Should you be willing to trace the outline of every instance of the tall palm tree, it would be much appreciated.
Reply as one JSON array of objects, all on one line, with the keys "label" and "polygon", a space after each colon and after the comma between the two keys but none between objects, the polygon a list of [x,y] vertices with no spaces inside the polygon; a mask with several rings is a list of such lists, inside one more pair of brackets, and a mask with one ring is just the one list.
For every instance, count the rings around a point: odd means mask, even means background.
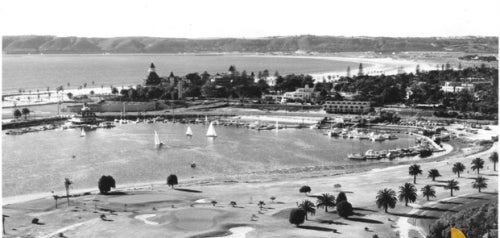
[{"label": "tall palm tree", "polygon": [[420,175],[422,174],[422,170],[420,169],[420,165],[414,164],[409,167],[409,174],[413,176],[414,176],[414,182],[412,183],[416,184],[416,176],[420,174]]},{"label": "tall palm tree", "polygon": [[431,185],[427,185],[425,186],[421,189],[423,196],[427,197],[427,201],[429,201],[429,197],[436,197],[436,193],[434,189]]},{"label": "tall palm tree", "polygon": [[459,177],[460,177],[460,173],[464,171],[466,169],[465,165],[460,162],[458,162],[454,164],[452,169],[453,173],[457,174],[458,176]]},{"label": "tall palm tree", "polygon": [[496,151],[492,153],[489,158],[490,161],[493,162],[494,166],[494,171],[496,171],[496,164],[498,161],[498,154]]},{"label": "tall palm tree", "polygon": [[302,209],[306,212],[306,220],[308,220],[307,213],[310,213],[311,215],[315,215],[315,207],[314,203],[308,200],[304,200],[298,207]]},{"label": "tall palm tree", "polygon": [[440,177],[441,175],[437,169],[432,169],[428,171],[428,177],[433,179],[432,180],[432,181],[436,181],[435,180],[436,177]]},{"label": "tall palm tree", "polygon": [[376,197],[376,203],[378,208],[379,208],[383,207],[386,213],[387,213],[388,208],[394,208],[397,202],[396,192],[395,191],[391,189],[386,188],[382,190],[379,190]]},{"label": "tall palm tree", "polygon": [[316,207],[319,208],[323,207],[325,208],[325,212],[328,212],[327,208],[330,207],[334,207],[335,205],[335,198],[334,196],[327,193],[325,193],[318,197],[317,196]]},{"label": "tall palm tree", "polygon": [[480,158],[475,158],[471,163],[472,166],[471,167],[473,171],[477,170],[478,176],[479,174],[480,169],[482,169],[484,165],[484,160]]},{"label": "tall palm tree", "polygon": [[482,188],[487,188],[487,185],[486,180],[488,179],[482,176],[480,176],[474,179],[476,180],[473,183],[473,188],[477,188],[480,193]]},{"label": "tall palm tree", "polygon": [[408,202],[415,202],[417,197],[417,189],[414,184],[409,183],[405,183],[404,185],[399,187],[399,201],[405,201],[405,206],[408,206]]},{"label": "tall palm tree", "polygon": [[65,178],[65,182],[64,183],[66,191],[66,195],[68,204],[68,207],[70,203],[69,198],[69,191],[71,184],[72,184],[74,183],[67,178]]},{"label": "tall palm tree", "polygon": [[458,187],[459,182],[453,179],[452,180],[448,180],[446,185],[443,187],[447,190],[450,190],[450,196],[453,196],[453,190],[459,191],[459,185]]}]

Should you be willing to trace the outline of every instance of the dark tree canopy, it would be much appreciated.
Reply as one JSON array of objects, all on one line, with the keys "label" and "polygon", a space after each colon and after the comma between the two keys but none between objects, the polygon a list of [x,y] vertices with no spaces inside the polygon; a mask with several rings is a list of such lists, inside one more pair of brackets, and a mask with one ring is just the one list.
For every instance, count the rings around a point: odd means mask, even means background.
[{"label": "dark tree canopy", "polygon": [[289,222],[292,224],[294,224],[297,226],[304,223],[306,214],[306,212],[302,209],[295,208],[291,210],[289,218]]},{"label": "dark tree canopy", "polygon": [[99,180],[98,182],[98,186],[101,194],[105,194],[109,192],[111,189],[116,187],[116,184],[114,178],[111,176],[107,176],[103,175]]},{"label": "dark tree canopy", "polygon": [[342,201],[336,205],[338,215],[342,217],[347,218],[347,217],[352,215],[353,214],[353,210],[352,206],[349,202],[345,201]]},{"label": "dark tree canopy", "polygon": [[336,201],[337,204],[341,202],[342,201],[347,201],[347,198],[345,193],[344,192],[340,192],[337,196]]},{"label": "dark tree canopy", "polygon": [[167,185],[172,187],[172,188],[176,185],[178,184],[178,180],[176,175],[174,174],[172,174],[168,176],[167,179]]},{"label": "dark tree canopy", "polygon": [[311,188],[308,186],[302,186],[299,190],[300,193],[307,193],[311,192]]}]

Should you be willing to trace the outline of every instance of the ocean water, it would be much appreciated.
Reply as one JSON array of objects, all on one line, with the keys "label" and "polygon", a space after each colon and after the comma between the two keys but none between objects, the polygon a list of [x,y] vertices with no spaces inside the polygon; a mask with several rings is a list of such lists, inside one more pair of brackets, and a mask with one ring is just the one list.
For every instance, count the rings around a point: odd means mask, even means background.
[{"label": "ocean water", "polygon": [[[292,73],[301,74],[340,71],[346,70],[349,65],[354,70],[359,64],[355,62],[346,62],[316,59],[273,57],[254,56],[218,55],[180,55],[140,54],[136,55],[3,55],[3,76],[2,84],[4,92],[11,91],[16,91],[20,88],[45,91],[49,86],[52,90],[61,84],[66,88],[69,82],[72,89],[86,83],[90,86],[99,87],[103,85],[107,87],[111,85],[122,86],[141,84],[146,77],[148,68],[151,62],[155,63],[159,76],[168,76],[172,71],[176,75],[184,75],[188,73],[207,71],[211,74],[226,72],[230,65],[235,65],[239,71],[256,72],[266,69],[272,74],[276,71],[283,75]],[[93,80],[96,85],[91,85]]]},{"label": "ocean water", "polygon": [[[297,129],[281,130],[277,133],[273,131],[260,131],[220,126],[215,128],[219,137],[212,141],[205,136],[207,125],[190,125],[195,135],[189,140],[185,135],[187,124],[157,123],[154,124],[132,124],[120,125],[111,129],[101,129],[87,132],[85,137],[80,137],[80,130],[60,130],[31,133],[15,136],[2,134],[2,161],[3,197],[53,191],[62,191],[64,178],[67,177],[74,181],[73,189],[96,188],[98,178],[103,175],[112,175],[118,184],[162,181],[171,173],[176,173],[181,181],[193,177],[220,177],[257,172],[262,172],[283,169],[303,168],[309,166],[333,166],[367,162],[351,161],[346,158],[348,153],[364,151],[371,149],[381,150],[412,145],[414,140],[403,134],[399,134],[400,139],[391,141],[377,142],[330,138],[322,134],[321,130]],[[166,146],[159,150],[154,148],[153,141],[154,129],[158,132]],[[194,160],[198,166],[195,170],[189,167]]]}]

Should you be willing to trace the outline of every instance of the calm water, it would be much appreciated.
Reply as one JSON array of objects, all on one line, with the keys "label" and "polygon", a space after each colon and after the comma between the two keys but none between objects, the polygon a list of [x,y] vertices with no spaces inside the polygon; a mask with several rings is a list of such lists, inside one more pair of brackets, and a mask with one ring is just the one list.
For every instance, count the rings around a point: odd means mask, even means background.
[{"label": "calm water", "polygon": [[[3,197],[16,195],[63,190],[63,181],[66,176],[75,182],[74,189],[95,188],[98,178],[102,175],[112,175],[119,184],[164,180],[170,173],[175,173],[182,179],[193,177],[222,177],[226,175],[319,165],[340,165],[364,162],[349,161],[345,158],[348,153],[371,149],[384,149],[409,146],[414,141],[404,135],[397,135],[403,138],[394,141],[376,142],[328,138],[319,131],[306,129],[298,130],[294,129],[275,131],[257,131],[240,128],[215,127],[219,137],[213,142],[204,137],[207,127],[202,125],[191,125],[195,136],[189,141],[185,136],[186,124],[134,124],[120,125],[112,129],[100,129],[88,132],[86,137],[80,137],[80,130],[52,131],[33,133],[16,136],[2,135]],[[160,150],[154,149],[153,142],[153,130],[157,130],[166,146]],[[188,164],[196,160],[197,167],[194,171]]]},{"label": "calm water", "polygon": [[15,91],[21,88],[46,90],[47,86],[53,89],[61,84],[66,88],[68,82],[73,89],[86,82],[90,87],[93,80],[96,87],[103,85],[123,86],[141,84],[146,76],[150,62],[155,62],[159,76],[168,76],[172,70],[177,75],[184,75],[188,73],[208,71],[211,75],[217,72],[226,72],[230,65],[235,65],[239,71],[256,72],[268,69],[272,75],[277,70],[280,74],[299,73],[314,73],[344,70],[349,66],[354,70],[359,63],[354,63],[316,59],[288,58],[249,56],[225,56],[169,55],[42,55],[2,55],[3,65],[3,91]]}]

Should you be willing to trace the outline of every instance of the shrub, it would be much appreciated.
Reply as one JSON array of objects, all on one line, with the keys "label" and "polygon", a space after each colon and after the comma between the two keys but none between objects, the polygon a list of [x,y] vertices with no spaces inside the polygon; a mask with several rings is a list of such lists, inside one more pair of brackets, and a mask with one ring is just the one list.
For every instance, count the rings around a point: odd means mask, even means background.
[{"label": "shrub", "polygon": [[353,214],[353,210],[352,206],[349,202],[345,201],[341,201],[341,202],[337,204],[337,212],[339,216],[346,218],[351,215]]},{"label": "shrub", "polygon": [[302,186],[299,190],[300,193],[306,193],[306,194],[310,192],[311,192],[311,188],[308,186]]},{"label": "shrub", "polygon": [[105,194],[109,192],[111,189],[116,187],[116,184],[114,178],[111,176],[104,176],[104,175],[99,179],[98,183],[98,187],[101,194]]},{"label": "shrub", "polygon": [[295,208],[291,210],[289,218],[289,222],[292,224],[294,224],[297,226],[304,223],[306,214],[304,210],[302,209]]}]

